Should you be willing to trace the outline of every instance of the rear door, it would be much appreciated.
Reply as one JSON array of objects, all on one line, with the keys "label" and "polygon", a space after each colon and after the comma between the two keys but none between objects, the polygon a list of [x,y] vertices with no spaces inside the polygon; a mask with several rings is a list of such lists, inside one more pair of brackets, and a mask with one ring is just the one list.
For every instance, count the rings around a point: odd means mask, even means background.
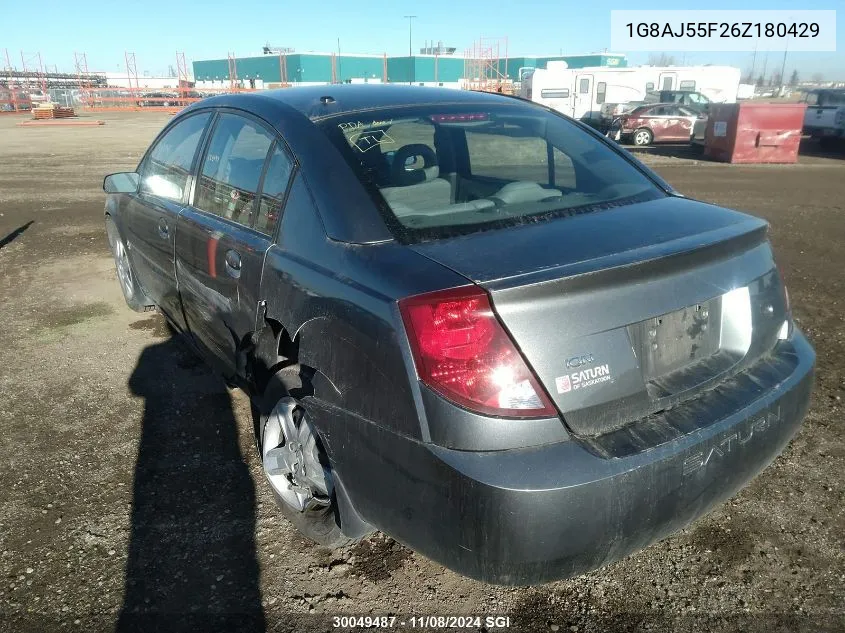
[{"label": "rear door", "polygon": [[676,135],[676,139],[680,141],[689,141],[692,136],[693,129],[698,118],[698,112],[691,108],[680,106],[675,106],[675,113],[677,117],[673,130]]},{"label": "rear door", "polygon": [[[280,206],[275,201],[280,199],[286,189],[293,163],[282,143],[263,122],[239,113],[225,111],[220,113],[211,132],[199,170],[192,203],[181,214],[176,247],[176,266],[185,313],[189,327],[199,346],[209,353],[209,359],[226,377],[245,376],[244,351],[254,326],[265,253],[273,242]],[[259,196],[263,178],[266,196]]]},{"label": "rear door", "polygon": [[203,136],[211,117],[210,112],[201,112],[182,119],[172,125],[156,141],[139,166],[140,186],[138,194],[125,196],[122,214],[129,255],[137,277],[149,298],[179,326],[184,327],[177,290],[174,262],[174,252],[177,218],[186,201],[191,182],[191,174]]}]

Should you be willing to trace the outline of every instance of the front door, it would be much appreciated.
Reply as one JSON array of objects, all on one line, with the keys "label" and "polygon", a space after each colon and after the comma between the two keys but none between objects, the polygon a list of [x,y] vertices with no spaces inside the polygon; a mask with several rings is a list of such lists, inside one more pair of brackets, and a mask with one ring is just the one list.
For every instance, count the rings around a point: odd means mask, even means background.
[{"label": "front door", "polygon": [[675,106],[672,111],[672,125],[671,129],[672,139],[674,140],[687,142],[691,140],[694,126],[698,116],[697,112],[691,109],[681,106]]},{"label": "front door", "polygon": [[130,259],[137,278],[149,298],[180,327],[184,327],[176,285],[174,262],[174,250],[177,219],[186,201],[194,160],[204,132],[211,116],[207,111],[188,117],[177,122],[162,135],[145,157],[139,168],[140,184],[139,193],[124,197],[126,207],[121,215],[125,220],[124,230]]},{"label": "front door", "polygon": [[[283,170],[286,184],[291,163],[270,130],[257,120],[229,112],[222,112],[218,117],[210,136],[193,193],[193,203],[180,214],[176,243],[176,272],[188,326],[200,348],[208,353],[209,360],[228,378],[245,377],[245,350],[255,323],[265,253],[272,243],[277,213],[259,195],[264,169],[268,165],[268,186],[275,171]],[[280,150],[285,161],[281,168],[277,156]]]},{"label": "front door", "polygon": [[576,74],[575,93],[573,101],[573,118],[581,120],[584,119],[599,118],[601,113],[593,112],[593,100],[594,79],[592,74]]}]

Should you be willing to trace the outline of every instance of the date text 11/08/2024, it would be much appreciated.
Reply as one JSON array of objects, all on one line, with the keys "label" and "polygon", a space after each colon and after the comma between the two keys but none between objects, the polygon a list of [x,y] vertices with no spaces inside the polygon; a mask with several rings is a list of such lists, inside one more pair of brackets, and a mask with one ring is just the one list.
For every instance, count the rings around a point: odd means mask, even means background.
[{"label": "date text 11/08/2024", "polygon": [[332,621],[333,628],[350,630],[379,628],[386,629],[400,627],[426,629],[441,628],[445,629],[458,628],[468,628],[476,629],[483,626],[488,629],[511,628],[511,616],[480,616],[468,615],[454,616],[434,615],[404,616],[333,616]]}]

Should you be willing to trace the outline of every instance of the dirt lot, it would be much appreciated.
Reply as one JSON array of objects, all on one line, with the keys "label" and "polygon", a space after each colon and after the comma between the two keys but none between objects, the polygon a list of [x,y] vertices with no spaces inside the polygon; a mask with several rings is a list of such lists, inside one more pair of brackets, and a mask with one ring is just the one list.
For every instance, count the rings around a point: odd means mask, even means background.
[{"label": "dirt lot", "polygon": [[326,552],[300,539],[275,507],[252,447],[249,407],[242,393],[228,389],[168,335],[158,315],[132,313],[123,302],[104,237],[100,183],[106,173],[134,167],[140,154],[167,119],[165,114],[101,115],[108,123],[100,128],[16,128],[17,117],[0,117],[0,317],[3,327],[0,374],[0,631],[195,630],[332,630],[332,614],[509,614],[512,631],[760,630],[765,631],[845,631],[845,448],[843,442],[845,263],[845,157],[808,156],[797,166],[730,166],[669,157],[666,151],[645,153],[661,174],[687,195],[753,212],[771,221],[773,239],[798,320],[818,349],[818,379],[813,404],[802,431],[778,460],[730,503],[670,538],[620,562],[580,578],[536,588],[498,588],[463,579],[379,534],[344,552]]}]

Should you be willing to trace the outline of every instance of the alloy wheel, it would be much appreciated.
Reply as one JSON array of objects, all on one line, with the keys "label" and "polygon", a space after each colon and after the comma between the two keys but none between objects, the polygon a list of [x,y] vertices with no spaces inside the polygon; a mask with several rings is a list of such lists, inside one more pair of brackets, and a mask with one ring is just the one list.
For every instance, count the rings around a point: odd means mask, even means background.
[{"label": "alloy wheel", "polygon": [[645,130],[641,130],[636,133],[634,141],[636,145],[647,145],[650,141],[650,134]]},{"label": "alloy wheel", "polygon": [[304,407],[293,398],[285,397],[280,400],[267,418],[262,439],[263,469],[270,485],[284,503],[299,512],[329,506],[333,489],[331,473],[321,460],[317,435]]},{"label": "alloy wheel", "polygon": [[131,299],[134,293],[134,287],[131,268],[123,241],[118,238],[113,241],[114,254],[118,276],[120,282],[127,299]]}]

